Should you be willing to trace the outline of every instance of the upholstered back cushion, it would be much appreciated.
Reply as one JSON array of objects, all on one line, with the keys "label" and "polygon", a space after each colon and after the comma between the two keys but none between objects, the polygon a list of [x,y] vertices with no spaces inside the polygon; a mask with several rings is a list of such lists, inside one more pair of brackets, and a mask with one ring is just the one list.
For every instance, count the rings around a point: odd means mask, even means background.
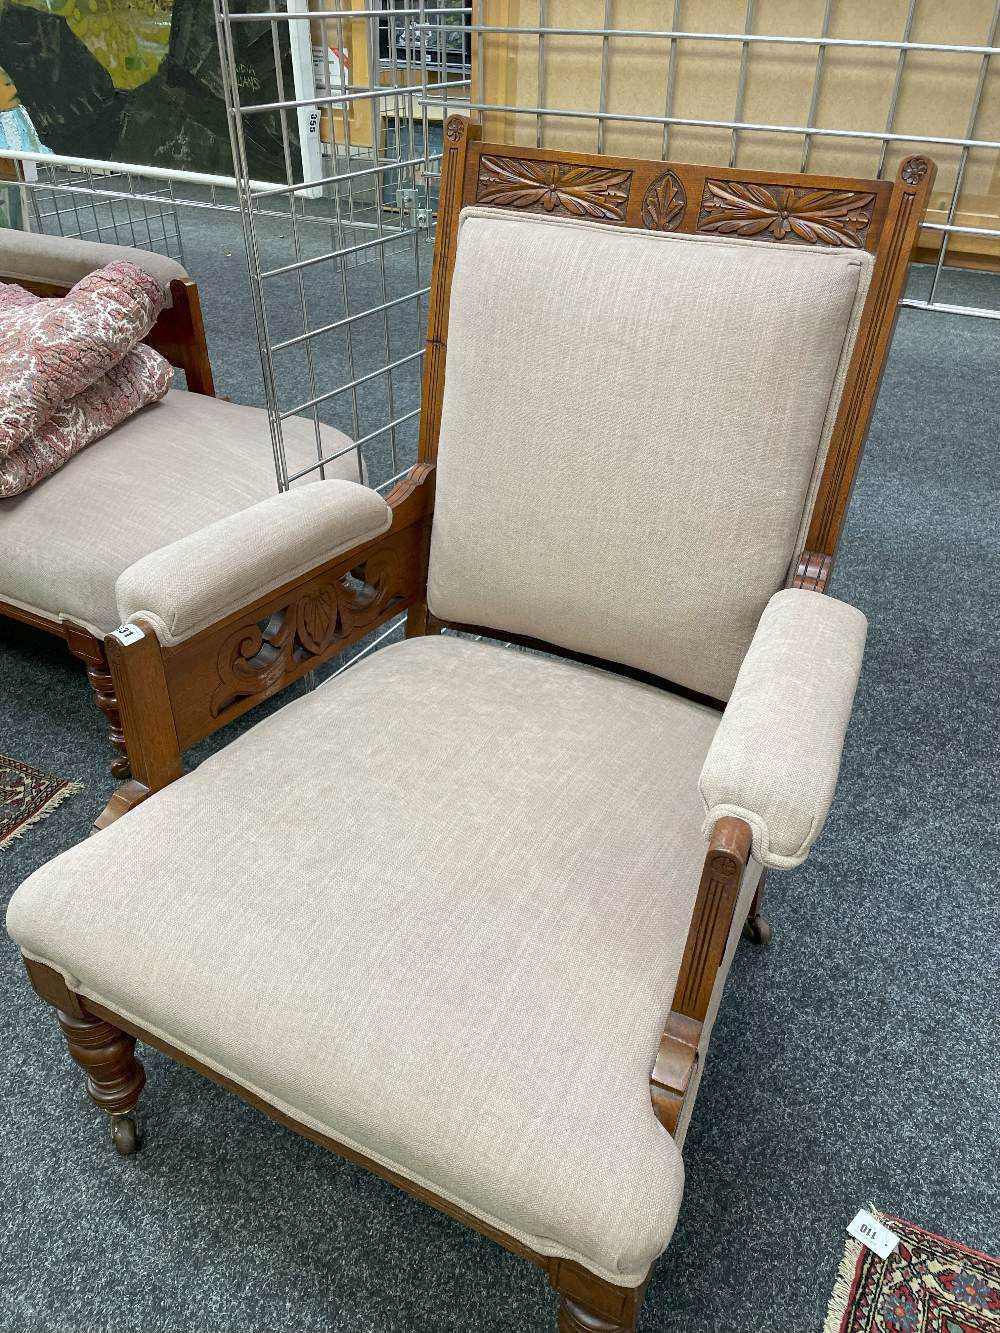
[{"label": "upholstered back cushion", "polygon": [[453,281],[428,602],[441,619],[501,629],[649,671],[716,698],[727,699],[764,606],[783,582],[804,538],[804,514],[818,478],[871,270],[872,256],[853,250],[661,234],[485,209],[468,209],[462,215]]}]

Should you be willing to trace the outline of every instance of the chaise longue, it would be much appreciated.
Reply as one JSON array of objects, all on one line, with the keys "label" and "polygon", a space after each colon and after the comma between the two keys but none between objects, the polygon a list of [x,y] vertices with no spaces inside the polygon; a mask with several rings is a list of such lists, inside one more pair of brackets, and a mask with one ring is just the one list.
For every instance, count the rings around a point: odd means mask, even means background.
[{"label": "chaise longue", "polygon": [[[74,458],[34,490],[0,501],[0,613],[64,638],[72,652],[83,661],[98,705],[108,719],[111,742],[119,752],[111,771],[126,777],[128,765],[118,707],[103,647],[103,637],[118,625],[115,582],[126,569],[153,551],[277,492],[267,415],[261,408],[235,404],[215,397],[197,286],[177,261],[145,250],[0,228],[0,281],[15,282],[42,296],[61,296],[84,275],[118,259],[128,259],[158,280],[168,301],[146,341],[186,375],[187,389],[173,388],[162,402],[146,408]],[[313,421],[292,417],[282,424],[290,472],[316,461]],[[360,480],[358,457],[352,450],[326,466],[325,475]],[[324,457],[351,449],[349,437],[322,423],[319,431]]]},{"label": "chaise longue", "polygon": [[[305,568],[292,542],[303,494],[286,493],[172,543],[118,582],[120,628],[106,643],[134,775],[109,806],[104,830],[35,873],[14,895],[7,921],[37,993],[50,1004],[121,1153],[136,1151],[141,1041],[202,1072],[293,1130],[376,1173],[540,1266],[558,1292],[561,1333],[632,1331],[652,1264],[671,1238],[684,1186],[681,1152],[724,981],[745,923],[758,938],[761,874],[800,865],[824,827],[864,651],[865,617],[825,591],[933,168],[922,156],[905,159],[893,183],[714,168],[483,143],[464,117],[447,119],[418,464],[387,498],[340,479],[313,494],[342,550]],[[248,707],[402,611],[408,634],[275,713],[185,776],[183,751]],[[49,1112],[78,1113],[53,1071]]]}]

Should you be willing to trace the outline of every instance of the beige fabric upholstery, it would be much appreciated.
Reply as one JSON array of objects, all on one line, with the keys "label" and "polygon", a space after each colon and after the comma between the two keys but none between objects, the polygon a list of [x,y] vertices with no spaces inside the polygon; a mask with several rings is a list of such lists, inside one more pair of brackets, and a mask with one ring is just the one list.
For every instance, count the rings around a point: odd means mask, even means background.
[{"label": "beige fabric upholstery", "polygon": [[169,286],[173,279],[188,280],[188,273],[177,260],[149,251],[130,247],[0,228],[0,281],[30,281],[71,286],[88,273],[115,261],[128,260],[157,280],[165,291],[167,307],[171,304]]},{"label": "beige fabric upholstery", "polygon": [[297,1117],[445,1197],[544,1254],[575,1258],[611,1281],[636,1284],[671,1236],[683,1188],[681,1156],[651,1110],[648,1080],[674,989],[705,852],[696,780],[719,714],[654,688],[579,666],[492,645],[438,636],[391,646],[275,714],[109,828],[39,869],[13,896],[7,927],[26,953],[61,970],[71,984]]},{"label": "beige fabric upholstery", "polygon": [[392,511],[378,493],[351,481],[322,480],[282,494],[276,494],[236,514],[221,519],[142,558],[119,576],[115,589],[119,618],[124,622],[141,614],[152,622],[162,643],[177,644],[214,621],[218,621],[313,567],[381,534],[391,525]]},{"label": "beige fabric upholstery", "polygon": [[[263,410],[174,389],[162,402],[146,408],[115,429],[110,436],[88,447],[32,492],[0,502],[0,599],[55,621],[66,617],[104,635],[119,624],[114,588],[119,574],[146,555],[277,492],[267,416]],[[290,472],[316,460],[313,422],[294,418],[283,423]],[[352,451],[326,467],[327,476],[359,481],[356,452]],[[325,454],[350,446],[348,438],[334,428],[323,426],[322,437]]]},{"label": "beige fabric upholstery", "polygon": [[727,698],[766,601],[783,583],[795,555],[805,502],[831,423],[843,368],[871,270],[872,257],[855,251],[642,232],[577,221],[474,208],[462,214],[453,282],[428,603],[442,619],[500,628],[650,671],[719,699]]},{"label": "beige fabric upholstery", "polygon": [[745,819],[753,831],[753,856],[764,865],[785,868],[801,864],[822,829],[834,795],[845,733],[849,722],[866,639],[867,621],[860,611],[831,597],[799,589],[788,589],[775,594],[764,613],[704,766],[699,785],[707,813],[705,831],[725,814]]}]

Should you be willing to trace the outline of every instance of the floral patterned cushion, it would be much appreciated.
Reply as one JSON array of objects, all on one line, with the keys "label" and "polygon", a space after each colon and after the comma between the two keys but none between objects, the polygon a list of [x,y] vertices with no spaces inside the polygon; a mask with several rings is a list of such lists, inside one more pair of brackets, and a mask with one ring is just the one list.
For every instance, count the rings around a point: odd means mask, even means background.
[{"label": "floral patterned cushion", "polygon": [[[140,343],[93,383],[53,409],[35,430],[6,453],[0,453],[0,498],[12,497],[34,486],[54,472],[76,453],[103,436],[142,407],[163,397],[169,389],[173,372],[168,362],[150,347]],[[3,343],[8,312],[53,304],[16,285],[0,284],[0,347]]]},{"label": "floral patterned cushion", "polygon": [[0,283],[0,315],[5,310],[20,306],[33,305],[38,303],[41,299],[24,288],[12,283]]},{"label": "floral patterned cushion", "polygon": [[76,453],[110,432],[113,428],[148,404],[164,397],[170,386],[174,370],[165,359],[145,344],[140,344],[99,380],[57,408],[32,436],[5,456],[0,456],[0,498],[8,498],[31,488],[54,472]]},{"label": "floral patterned cushion", "polygon": [[117,261],[82,278],[64,298],[28,299],[28,292],[12,295],[8,286],[0,297],[0,459],[23,446],[56,411],[115,368],[149,331],[166,301],[158,282],[129,261]]}]

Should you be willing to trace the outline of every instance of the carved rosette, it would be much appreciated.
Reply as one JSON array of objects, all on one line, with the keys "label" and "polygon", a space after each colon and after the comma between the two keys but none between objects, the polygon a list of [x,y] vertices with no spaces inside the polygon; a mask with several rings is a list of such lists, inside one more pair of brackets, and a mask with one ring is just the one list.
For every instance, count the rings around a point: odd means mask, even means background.
[{"label": "carved rosette", "polygon": [[608,221],[624,221],[632,177],[631,171],[555,162],[487,156],[480,159],[477,202],[502,207]]},{"label": "carved rosette", "polygon": [[455,143],[461,139],[464,131],[465,122],[463,118],[456,115],[454,115],[448,118],[445,128],[445,136],[450,142]]},{"label": "carved rosette", "polygon": [[686,194],[678,177],[671,171],[667,171],[653,181],[647,189],[642,202],[641,211],[643,226],[649,230],[667,232],[676,230],[683,217],[687,201]]},{"label": "carved rosette", "polygon": [[900,177],[907,185],[916,186],[925,178],[929,170],[929,162],[921,156],[912,156],[904,161],[900,170]]},{"label": "carved rosette", "polygon": [[266,622],[240,625],[223,642],[217,662],[219,681],[210,703],[212,717],[218,717],[241,698],[266,697],[303,667],[327,654],[338,642],[373,623],[404,599],[393,590],[400,586],[398,560],[391,551],[379,551],[370,556],[364,564],[363,577],[347,575],[336,581],[305,587],[294,600],[274,612]]},{"label": "carved rosette", "polygon": [[705,186],[698,226],[699,231],[743,237],[758,237],[784,243],[822,245],[863,249],[871,222],[876,196],[872,193],[708,179]]}]

